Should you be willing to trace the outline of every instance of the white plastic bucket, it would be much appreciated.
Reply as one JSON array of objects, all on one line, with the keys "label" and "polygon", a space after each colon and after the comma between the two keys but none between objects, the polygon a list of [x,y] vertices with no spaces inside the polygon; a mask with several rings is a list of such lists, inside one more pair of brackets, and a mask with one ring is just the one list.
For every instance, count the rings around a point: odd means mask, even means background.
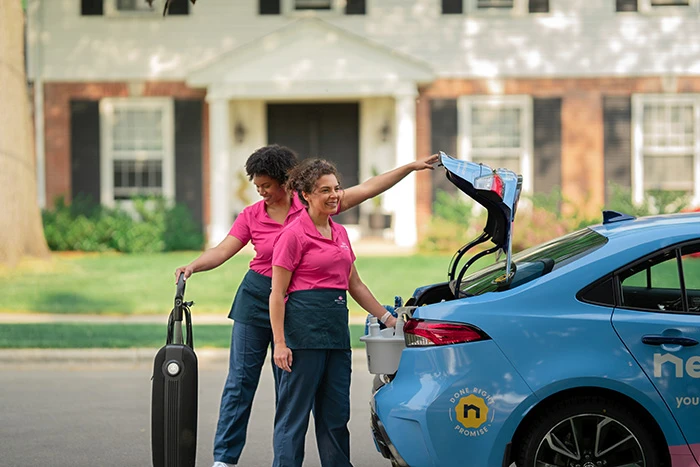
[{"label": "white plastic bucket", "polygon": [[360,337],[360,341],[365,342],[368,367],[370,374],[393,374],[397,371],[402,352],[405,347],[405,343],[403,335],[397,336],[394,335],[395,328],[386,328],[381,330],[379,336],[373,336],[367,335]]}]

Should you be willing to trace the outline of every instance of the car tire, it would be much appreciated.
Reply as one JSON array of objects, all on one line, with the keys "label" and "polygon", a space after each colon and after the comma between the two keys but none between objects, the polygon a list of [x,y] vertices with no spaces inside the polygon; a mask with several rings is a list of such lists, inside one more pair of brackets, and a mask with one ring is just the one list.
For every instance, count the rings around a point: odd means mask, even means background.
[{"label": "car tire", "polygon": [[621,402],[600,397],[577,397],[560,401],[539,412],[527,427],[518,442],[516,462],[517,467],[533,467],[537,465],[544,465],[574,467],[596,467],[600,465],[624,465],[638,463],[642,466],[655,467],[663,465],[663,458],[658,443],[645,420]]}]

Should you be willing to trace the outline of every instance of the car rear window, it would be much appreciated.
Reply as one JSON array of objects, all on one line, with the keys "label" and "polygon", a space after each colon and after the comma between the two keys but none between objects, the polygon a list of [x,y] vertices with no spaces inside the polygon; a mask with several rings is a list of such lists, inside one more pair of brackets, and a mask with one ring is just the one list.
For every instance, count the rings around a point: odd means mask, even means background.
[{"label": "car rear window", "polygon": [[586,228],[523,251],[513,256],[514,274],[510,282],[501,281],[505,274],[505,261],[500,261],[488,267],[474,273],[464,279],[460,288],[460,295],[464,297],[478,295],[488,292],[496,292],[512,289],[544,275],[576,259],[589,254],[606,243],[607,238],[588,228]]}]

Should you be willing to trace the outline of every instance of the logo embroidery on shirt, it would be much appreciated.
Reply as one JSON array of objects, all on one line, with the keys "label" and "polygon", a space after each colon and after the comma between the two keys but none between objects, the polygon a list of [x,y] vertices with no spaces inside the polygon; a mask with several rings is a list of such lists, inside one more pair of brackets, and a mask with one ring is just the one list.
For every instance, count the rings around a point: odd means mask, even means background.
[{"label": "logo embroidery on shirt", "polygon": [[349,250],[349,246],[344,242],[343,241],[340,245],[340,248],[344,249]]}]

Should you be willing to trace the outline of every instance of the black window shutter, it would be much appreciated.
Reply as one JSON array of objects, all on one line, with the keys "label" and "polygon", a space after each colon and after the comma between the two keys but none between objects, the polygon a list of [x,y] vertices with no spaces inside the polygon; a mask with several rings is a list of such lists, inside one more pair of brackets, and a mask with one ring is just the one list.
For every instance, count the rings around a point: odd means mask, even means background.
[{"label": "black window shutter", "polygon": [[611,189],[610,184],[614,184],[624,188],[631,188],[631,162],[632,152],[631,141],[632,137],[631,124],[631,100],[629,96],[603,96],[604,150],[604,176],[606,183],[605,192],[606,202],[609,198]]},{"label": "black window shutter", "polygon": [[533,100],[533,127],[534,171],[533,188],[536,193],[550,194],[555,188],[561,188],[561,148],[562,144],[561,109],[562,102],[561,98],[542,98]]},{"label": "black window shutter", "polygon": [[463,12],[462,1],[464,0],[442,0],[442,14],[460,14]]},{"label": "black window shutter", "polygon": [[[430,103],[431,145],[431,153],[438,153],[438,151],[442,151],[454,157],[458,157],[457,153],[458,123],[457,101],[454,99],[432,99]],[[435,201],[437,191],[444,191],[452,193],[456,193],[457,189],[444,175],[444,171],[436,170],[432,171],[432,201]]]},{"label": "black window shutter", "polygon": [[201,226],[203,222],[202,170],[202,122],[203,104],[201,100],[182,99],[174,101],[175,147],[175,172],[176,202],[187,206],[194,220]]},{"label": "black window shutter", "polygon": [[71,178],[72,176],[71,194],[73,200],[80,198],[88,198],[96,203],[100,203],[100,124],[99,101],[71,100],[70,105]]},{"label": "black window shutter", "polygon": [[549,0],[528,0],[528,9],[529,13],[549,13]]},{"label": "black window shutter", "polygon": [[189,0],[171,0],[169,8],[168,15],[189,15]]},{"label": "black window shutter", "polygon": [[280,0],[259,0],[259,15],[275,15],[280,14],[281,10],[280,9]]},{"label": "black window shutter", "polygon": [[362,15],[366,14],[366,0],[347,0],[345,13],[348,15]]},{"label": "black window shutter", "polygon": [[634,12],[638,11],[638,4],[637,0],[616,0],[616,12]]},{"label": "black window shutter", "polygon": [[84,16],[99,15],[103,15],[103,0],[81,0],[81,15]]}]

